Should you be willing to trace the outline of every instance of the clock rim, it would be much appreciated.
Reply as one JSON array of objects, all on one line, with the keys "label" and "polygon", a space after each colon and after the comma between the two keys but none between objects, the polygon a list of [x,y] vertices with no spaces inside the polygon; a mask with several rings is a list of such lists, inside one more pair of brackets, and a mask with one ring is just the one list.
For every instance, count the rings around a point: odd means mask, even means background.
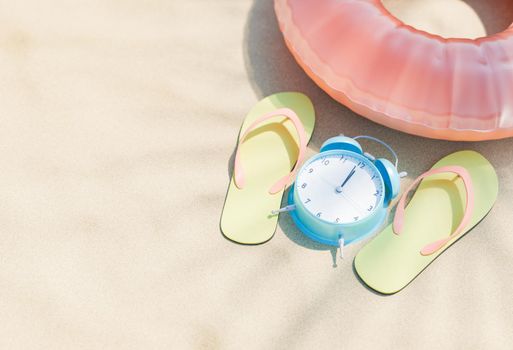
[{"label": "clock rim", "polygon": [[[361,159],[368,165],[372,167],[379,176],[379,177],[383,191],[381,195],[378,203],[371,213],[364,218],[363,219],[348,223],[335,223],[318,217],[308,210],[301,200],[299,201],[301,206],[307,214],[313,218],[326,224],[333,225],[339,227],[350,227],[364,223],[376,216],[380,209],[384,208],[385,190],[385,186],[383,177],[379,170],[372,161],[363,155],[355,152],[343,149],[337,149],[335,150],[331,150],[318,153],[307,160],[301,167],[297,173],[296,179],[292,187],[292,189],[299,199],[299,193],[297,189],[299,176],[307,166],[322,156],[340,154],[342,153],[349,154],[355,158]],[[293,202],[298,207],[298,203]]]}]

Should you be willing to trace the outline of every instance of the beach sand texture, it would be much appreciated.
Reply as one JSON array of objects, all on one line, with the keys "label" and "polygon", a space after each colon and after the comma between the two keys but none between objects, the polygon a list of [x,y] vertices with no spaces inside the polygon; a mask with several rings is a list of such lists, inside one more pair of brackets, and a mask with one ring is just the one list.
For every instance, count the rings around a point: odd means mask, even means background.
[{"label": "beach sand texture", "polygon": [[[511,349],[513,342],[513,188],[512,139],[479,143],[460,143],[424,139],[391,130],[364,119],[331,99],[302,72],[287,50],[278,29],[271,0],[176,1],[94,0],[3,1],[1,5],[0,38],[0,293],[0,349],[484,349]],[[466,148],[481,152],[495,166],[500,180],[500,194],[495,208],[478,227],[452,247],[403,291],[387,298],[376,294],[361,284],[353,272],[352,259],[365,242],[346,248],[344,262],[334,258],[336,252],[303,237],[284,214],[274,238],[264,245],[247,247],[231,243],[220,234],[219,221],[229,178],[238,131],[245,114],[257,100],[272,93],[289,90],[305,92],[312,99],[317,113],[317,126],[308,151],[312,156],[326,138],[342,133],[348,135],[369,134],[389,142],[400,156],[400,169],[410,172],[405,185],[445,155]],[[458,11],[431,20],[415,15],[415,1],[386,1],[399,16],[443,32],[456,16],[470,15],[467,35],[503,29],[513,20],[513,13],[476,0],[454,6]],[[379,148],[372,146],[370,152],[380,154]]]}]

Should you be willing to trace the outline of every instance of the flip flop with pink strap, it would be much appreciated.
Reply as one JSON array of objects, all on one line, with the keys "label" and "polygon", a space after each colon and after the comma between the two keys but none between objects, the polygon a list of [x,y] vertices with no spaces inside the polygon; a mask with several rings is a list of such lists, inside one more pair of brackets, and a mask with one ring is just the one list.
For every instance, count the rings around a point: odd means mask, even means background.
[{"label": "flip flop with pink strap", "polygon": [[296,172],[303,162],[307,145],[311,137],[315,122],[315,115],[312,103],[307,96],[292,91],[269,96],[258,102],[246,117],[241,129],[237,149],[235,153],[234,168],[221,219],[221,230],[226,237],[235,242],[246,244],[259,244],[267,241],[273,236],[276,229],[278,217],[269,214],[274,210],[279,210],[285,188],[293,181]]},{"label": "flip flop with pink strap", "polygon": [[[355,270],[363,282],[376,291],[386,294],[396,293],[407,285],[429,265],[432,261],[480,222],[491,209],[498,195],[498,181],[494,168],[482,155],[472,151],[462,151],[450,155],[442,159],[430,170],[418,177],[404,193],[397,206],[393,223],[377,236],[359,252],[355,259]],[[418,187],[408,206],[405,205],[408,194],[417,186]]]}]

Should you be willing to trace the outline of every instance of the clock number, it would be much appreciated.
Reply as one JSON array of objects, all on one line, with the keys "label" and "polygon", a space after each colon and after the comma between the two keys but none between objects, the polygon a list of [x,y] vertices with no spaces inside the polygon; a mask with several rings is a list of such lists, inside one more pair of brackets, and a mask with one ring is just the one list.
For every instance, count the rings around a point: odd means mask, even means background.
[{"label": "clock number", "polygon": [[345,162],[346,161],[345,156],[344,154],[343,156],[341,156],[339,160],[343,161],[342,160]]},{"label": "clock number", "polygon": [[373,207],[372,205],[366,210],[370,211],[374,208]]},{"label": "clock number", "polygon": [[372,180],[376,178],[377,176],[374,174],[371,179]]},{"label": "clock number", "polygon": [[365,167],[365,163],[361,162],[359,162],[358,165],[359,168],[363,169]]},{"label": "clock number", "polygon": [[307,203],[311,202],[311,200],[309,197],[305,202],[306,205]]},{"label": "clock number", "polygon": [[340,218],[336,218],[335,222],[338,223],[340,222]]},{"label": "clock number", "polygon": [[330,160],[326,160],[322,163],[326,166],[329,165],[330,162],[328,161]]},{"label": "clock number", "polygon": [[380,193],[379,191],[376,191],[373,195],[377,197]]},{"label": "clock number", "polygon": [[316,216],[320,218],[322,214],[322,212],[318,212]]},{"label": "clock number", "polygon": [[312,173],[314,170],[315,169],[311,168],[308,170],[308,173]]},{"label": "clock number", "polygon": [[357,221],[359,218],[359,216],[355,216],[357,217],[354,217],[354,221]]},{"label": "clock number", "polygon": [[307,183],[303,183],[301,187],[304,189],[307,187]]}]

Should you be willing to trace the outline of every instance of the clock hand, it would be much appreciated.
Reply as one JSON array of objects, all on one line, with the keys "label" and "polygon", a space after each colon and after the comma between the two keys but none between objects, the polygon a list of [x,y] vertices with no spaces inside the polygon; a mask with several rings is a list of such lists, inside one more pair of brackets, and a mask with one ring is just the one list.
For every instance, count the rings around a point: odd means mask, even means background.
[{"label": "clock hand", "polygon": [[345,185],[354,174],[355,172],[356,166],[354,166],[354,167],[343,182],[341,186],[339,187],[341,188]]}]

